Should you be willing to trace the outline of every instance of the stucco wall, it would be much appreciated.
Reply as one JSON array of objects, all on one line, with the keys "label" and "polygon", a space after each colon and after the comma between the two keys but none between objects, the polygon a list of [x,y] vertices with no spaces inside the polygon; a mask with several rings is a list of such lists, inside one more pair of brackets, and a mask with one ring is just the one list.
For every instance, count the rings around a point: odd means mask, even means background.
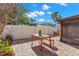
[{"label": "stucco wall", "polygon": [[3,38],[6,38],[4,37],[8,34],[6,33],[11,33],[12,34],[14,39],[28,38],[31,38],[32,33],[33,34],[37,34],[38,33],[38,29],[41,28],[43,32],[42,31],[43,34],[52,35],[54,30],[56,30],[56,28],[48,26],[34,26],[20,25],[6,25],[2,33]]}]

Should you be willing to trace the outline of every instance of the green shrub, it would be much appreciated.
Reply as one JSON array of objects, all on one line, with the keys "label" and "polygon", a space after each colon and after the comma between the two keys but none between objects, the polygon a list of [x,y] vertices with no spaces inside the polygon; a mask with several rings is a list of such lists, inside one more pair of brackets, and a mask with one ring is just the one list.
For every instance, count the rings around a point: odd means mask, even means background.
[{"label": "green shrub", "polygon": [[4,48],[5,47],[5,43],[4,45],[1,38],[0,41],[0,49]]},{"label": "green shrub", "polygon": [[5,43],[4,44],[1,38],[0,41],[0,56],[9,56],[14,55],[13,50],[10,45],[9,38],[8,36],[7,39]]},{"label": "green shrub", "polygon": [[6,40],[5,45],[6,46],[10,46],[11,44],[9,40]]},{"label": "green shrub", "polygon": [[11,45],[12,43],[12,39],[11,34],[7,34],[6,39],[6,43],[7,45]]},{"label": "green shrub", "polygon": [[8,56],[13,55],[13,50],[10,46],[6,46],[3,50],[4,50],[5,55],[10,55]]}]

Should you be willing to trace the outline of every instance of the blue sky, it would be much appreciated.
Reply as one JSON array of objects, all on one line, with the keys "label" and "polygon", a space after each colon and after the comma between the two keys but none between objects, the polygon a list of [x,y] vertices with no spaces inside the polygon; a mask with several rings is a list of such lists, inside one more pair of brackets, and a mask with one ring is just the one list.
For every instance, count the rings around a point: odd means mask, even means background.
[{"label": "blue sky", "polygon": [[79,3],[22,3],[21,5],[26,8],[27,8],[29,12],[27,13],[29,14],[25,14],[32,18],[36,20],[36,22],[44,22],[44,21],[53,23],[54,25],[55,23],[51,17],[51,12],[53,12],[58,11],[60,15],[64,18],[75,15],[79,14]]}]

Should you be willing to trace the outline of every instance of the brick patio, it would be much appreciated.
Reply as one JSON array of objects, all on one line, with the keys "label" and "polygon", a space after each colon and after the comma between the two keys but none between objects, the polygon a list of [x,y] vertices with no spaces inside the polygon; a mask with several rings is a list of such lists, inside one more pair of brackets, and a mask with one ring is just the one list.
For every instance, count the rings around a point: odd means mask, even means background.
[{"label": "brick patio", "polygon": [[33,47],[31,47],[31,39],[21,39],[14,41],[13,40],[13,44],[12,47],[14,51],[16,56],[79,56],[79,46],[71,45],[65,43],[59,42],[59,37],[55,37],[54,40],[55,38],[55,45],[50,48],[48,44],[45,43],[48,41],[43,41],[45,42],[43,46],[43,50],[41,53],[40,48],[40,47],[38,43],[38,41],[34,41]]}]

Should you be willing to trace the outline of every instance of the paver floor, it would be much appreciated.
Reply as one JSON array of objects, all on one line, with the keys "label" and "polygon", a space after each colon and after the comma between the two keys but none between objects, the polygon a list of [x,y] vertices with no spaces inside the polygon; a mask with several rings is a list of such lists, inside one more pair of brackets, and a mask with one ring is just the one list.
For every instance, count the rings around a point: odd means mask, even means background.
[{"label": "paver floor", "polygon": [[31,43],[32,43],[31,39],[21,39],[14,41],[13,42],[12,48],[13,48],[15,55],[16,56],[79,56],[79,46],[71,45],[64,43],[59,41],[59,37],[55,37],[54,40],[55,38],[55,45],[50,48],[49,45],[48,43],[47,45],[47,41],[43,41],[45,42],[43,45],[43,50],[41,53],[40,48],[40,44],[39,46],[38,41],[34,41],[33,47],[31,47]]}]

